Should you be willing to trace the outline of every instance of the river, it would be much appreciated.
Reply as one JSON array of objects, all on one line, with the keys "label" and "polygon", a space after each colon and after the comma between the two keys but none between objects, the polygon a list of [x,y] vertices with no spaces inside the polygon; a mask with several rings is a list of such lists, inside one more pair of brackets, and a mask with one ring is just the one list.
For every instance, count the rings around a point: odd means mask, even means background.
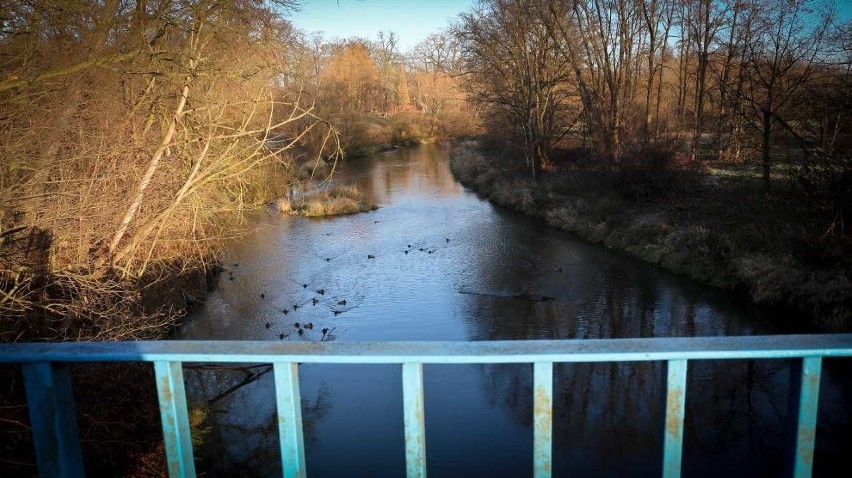
[{"label": "river", "polygon": [[[557,339],[813,333],[803,321],[752,305],[736,295],[705,286],[546,226],[543,222],[492,206],[458,184],[449,170],[448,146],[428,145],[345,162],[332,180],[356,184],[381,206],[374,212],[324,219],[293,218],[265,212],[252,220],[253,232],[231,245],[217,288],[177,333],[183,339],[342,341]],[[554,476],[660,476],[662,447],[662,364],[656,363],[556,365],[554,393]],[[427,463],[431,476],[530,476],[532,468],[531,365],[425,366],[425,388]],[[684,448],[684,476],[778,476],[783,471],[789,361],[690,362]],[[400,367],[396,366],[304,365],[299,367],[309,476],[405,476]],[[280,476],[272,376],[268,374],[213,403],[208,417],[213,429],[197,452],[213,476]],[[828,359],[824,365],[814,475],[835,477],[852,441],[852,407],[844,399],[852,396],[852,369],[848,360]],[[244,378],[241,372],[186,370],[191,402],[215,398]]]}]

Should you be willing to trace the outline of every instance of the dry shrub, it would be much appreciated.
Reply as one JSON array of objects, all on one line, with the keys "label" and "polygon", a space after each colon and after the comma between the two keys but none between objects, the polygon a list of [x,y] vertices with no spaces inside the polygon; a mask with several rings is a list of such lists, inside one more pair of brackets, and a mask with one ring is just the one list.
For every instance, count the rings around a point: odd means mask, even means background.
[{"label": "dry shrub", "polygon": [[677,188],[688,187],[699,179],[695,169],[698,165],[687,161],[685,156],[678,154],[679,149],[677,143],[673,140],[660,140],[652,143],[641,142],[627,149],[621,161],[615,185],[618,190],[627,197],[651,197],[664,195],[672,192]]},{"label": "dry shrub", "polygon": [[488,169],[488,162],[480,151],[478,141],[468,140],[455,145],[451,153],[451,165],[454,173],[465,181],[471,180]]}]

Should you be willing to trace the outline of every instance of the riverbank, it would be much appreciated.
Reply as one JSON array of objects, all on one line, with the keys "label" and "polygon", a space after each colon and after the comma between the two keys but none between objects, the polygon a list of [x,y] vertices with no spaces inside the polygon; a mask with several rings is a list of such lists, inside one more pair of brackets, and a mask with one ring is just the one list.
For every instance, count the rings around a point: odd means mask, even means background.
[{"label": "riverbank", "polygon": [[582,165],[582,161],[564,161],[556,172],[546,174],[537,181],[531,180],[523,162],[508,154],[497,151],[484,152],[480,143],[469,141],[457,145],[451,156],[451,169],[458,180],[495,204],[544,219],[548,224],[575,234],[590,241],[620,250],[703,283],[747,294],[755,303],[792,309],[807,316],[818,327],[828,330],[848,329],[852,312],[852,285],[849,260],[841,247],[826,247],[797,226],[806,223],[810,212],[790,196],[778,193],[768,196],[762,191],[757,180],[739,176],[728,177],[689,170],[671,172],[669,176],[651,181],[636,174],[619,174],[593,170]]}]

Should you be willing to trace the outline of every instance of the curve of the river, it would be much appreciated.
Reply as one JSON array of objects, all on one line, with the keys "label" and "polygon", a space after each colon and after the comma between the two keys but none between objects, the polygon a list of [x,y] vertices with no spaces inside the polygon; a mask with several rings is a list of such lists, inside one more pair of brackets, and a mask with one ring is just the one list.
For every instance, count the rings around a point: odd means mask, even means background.
[{"label": "curve of the river", "polygon": [[[178,333],[184,339],[321,340],[361,341],[543,339],[741,335],[811,332],[803,323],[751,305],[737,296],[695,283],[622,254],[577,239],[532,219],[494,207],[456,183],[448,167],[449,146],[432,145],[386,153],[344,164],[333,181],[356,184],[382,206],[377,211],[336,218],[312,219],[263,214],[255,219],[255,231],[232,245],[216,290]],[[662,447],[661,363],[563,365],[555,368],[554,476],[660,476]],[[530,476],[532,468],[531,366],[500,365],[496,366],[426,366],[425,377],[428,470],[432,476]],[[685,476],[777,476],[783,473],[789,362],[773,361],[693,362],[689,370],[684,452]],[[309,476],[404,476],[404,458],[400,372],[397,366],[360,366],[302,365],[300,371]],[[214,476],[280,476],[273,384],[269,374],[227,395],[222,393],[245,378],[243,371],[186,371],[192,402],[215,399],[208,416],[213,428],[198,453]],[[849,361],[825,360],[814,474],[834,477],[852,439],[852,408],[843,401],[852,389]]]}]

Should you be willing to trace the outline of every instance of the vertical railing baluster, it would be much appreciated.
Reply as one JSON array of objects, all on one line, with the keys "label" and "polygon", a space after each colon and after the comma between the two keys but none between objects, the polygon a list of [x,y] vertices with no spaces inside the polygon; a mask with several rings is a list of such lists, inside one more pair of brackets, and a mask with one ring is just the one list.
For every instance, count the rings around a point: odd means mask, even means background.
[{"label": "vertical railing baluster", "polygon": [[170,477],[195,477],[195,471],[190,428],[182,366],[181,362],[154,361],[154,367],[168,467]]},{"label": "vertical railing baluster", "polygon": [[298,374],[298,364],[294,363],[273,363],[278,420],[279,437],[283,474],[284,478],[304,478],[306,474],[306,466],[301,409],[300,389]]},{"label": "vertical railing baluster", "polygon": [[791,414],[791,422],[795,422],[795,437],[793,441],[793,477],[798,478],[809,478],[812,474],[819,395],[822,362],[821,357],[805,357],[795,369],[801,372],[798,376],[791,376],[790,384],[792,397],[790,403],[792,408],[787,412]]},{"label": "vertical railing baluster", "polygon": [[534,478],[549,478],[552,474],[552,427],[553,405],[553,362],[536,362],[533,366],[534,410]]},{"label": "vertical railing baluster", "polygon": [[425,418],[423,388],[423,363],[403,363],[402,368],[403,400],[404,424],[407,478],[426,478],[425,428]]},{"label": "vertical railing baluster", "polygon": [[667,360],[666,373],[666,401],[664,445],[663,477],[668,478],[678,478],[681,474],[684,423],[687,367],[687,360],[683,359]]},{"label": "vertical railing baluster", "polygon": [[39,477],[80,477],[84,475],[82,455],[79,443],[75,409],[68,364],[38,362],[23,365],[23,370],[30,422],[32,429]]}]

